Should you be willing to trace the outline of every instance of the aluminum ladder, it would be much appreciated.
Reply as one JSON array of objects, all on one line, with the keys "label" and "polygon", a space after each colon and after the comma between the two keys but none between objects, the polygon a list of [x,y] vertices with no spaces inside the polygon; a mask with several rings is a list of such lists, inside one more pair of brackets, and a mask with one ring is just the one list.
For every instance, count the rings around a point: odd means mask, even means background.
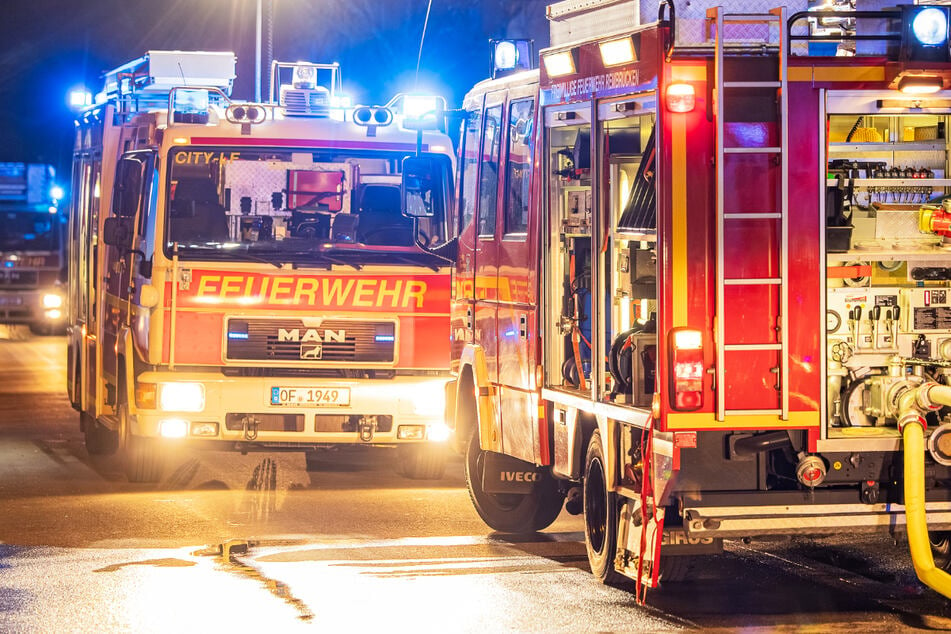
[{"label": "aluminum ladder", "polygon": [[[715,333],[716,355],[715,379],[717,388],[717,421],[724,421],[727,415],[777,415],[784,421],[789,419],[788,298],[788,160],[788,120],[787,57],[785,37],[786,7],[775,8],[767,14],[725,14],[722,6],[707,10],[708,27],[715,27],[715,92],[717,217],[716,306]],[[760,147],[726,147],[724,134],[725,104],[731,91],[738,90],[776,90],[778,95],[778,146]],[[778,366],[771,369],[777,374],[778,407],[765,409],[726,409],[726,352],[776,350],[779,356]],[[778,210],[728,210],[724,208],[725,164],[731,157],[743,154],[768,154],[779,162],[779,194]],[[729,224],[740,221],[779,222],[777,277],[725,277],[725,231]],[[725,324],[729,309],[725,297],[726,288],[734,286],[778,287],[778,323],[773,325],[777,333],[775,342],[728,344],[725,338]],[[724,81],[724,52],[732,44],[750,45],[749,40],[726,39],[726,24],[760,25],[767,33],[765,40],[758,43],[763,48],[770,46],[770,31],[778,29],[778,79],[770,81]]]}]

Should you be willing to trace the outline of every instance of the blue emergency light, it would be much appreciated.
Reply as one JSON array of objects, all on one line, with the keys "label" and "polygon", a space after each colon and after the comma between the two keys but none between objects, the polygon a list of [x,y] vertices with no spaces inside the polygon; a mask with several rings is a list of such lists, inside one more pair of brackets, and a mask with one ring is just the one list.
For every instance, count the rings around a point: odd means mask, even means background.
[{"label": "blue emergency light", "polygon": [[951,8],[944,6],[922,5],[902,5],[902,35],[900,56],[902,61],[923,62],[938,62],[943,63],[951,61],[951,54],[949,54],[949,23],[951,23]]}]

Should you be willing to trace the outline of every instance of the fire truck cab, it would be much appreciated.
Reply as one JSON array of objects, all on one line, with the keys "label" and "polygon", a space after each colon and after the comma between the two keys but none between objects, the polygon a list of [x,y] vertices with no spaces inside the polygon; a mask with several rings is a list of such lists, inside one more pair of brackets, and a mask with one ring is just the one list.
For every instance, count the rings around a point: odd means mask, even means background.
[{"label": "fire truck cab", "polygon": [[[342,445],[399,446],[401,472],[412,478],[439,478],[445,466],[444,389],[448,376],[449,261],[423,249],[444,242],[453,160],[451,140],[433,124],[444,104],[438,99],[402,95],[384,107],[346,105],[337,64],[275,63],[271,73],[272,96],[267,103],[244,103],[229,99],[235,64],[233,53],[154,51],[106,74],[104,92],[77,122],[71,239],[68,389],[91,453],[123,452],[131,481],[160,479],[163,457],[181,443],[241,451],[314,451]],[[405,195],[413,205],[404,215],[401,202],[403,166],[424,159],[437,168],[436,177]]]},{"label": "fire truck cab", "polygon": [[63,192],[54,182],[55,171],[52,165],[15,162],[1,162],[0,167],[0,323],[10,327],[29,327],[32,332],[48,334],[61,331],[65,324],[65,266],[63,250],[64,216],[60,213],[59,202]]},{"label": "fire truck cab", "polygon": [[541,52],[539,70],[519,69],[506,54],[507,74],[479,83],[466,97],[458,182],[460,223],[452,315],[453,425],[466,455],[467,481],[475,507],[491,528],[514,532],[541,530],[563,510],[583,514],[591,572],[606,582],[629,576],[643,589],[687,575],[685,554],[715,552],[726,538],[881,531],[907,535],[918,577],[947,595],[948,532],[951,528],[951,380],[951,228],[948,125],[951,108],[948,7],[906,6],[888,10],[780,8],[766,12],[747,1],[707,10],[666,0],[657,9],[633,2],[567,0],[548,6],[552,46]]}]

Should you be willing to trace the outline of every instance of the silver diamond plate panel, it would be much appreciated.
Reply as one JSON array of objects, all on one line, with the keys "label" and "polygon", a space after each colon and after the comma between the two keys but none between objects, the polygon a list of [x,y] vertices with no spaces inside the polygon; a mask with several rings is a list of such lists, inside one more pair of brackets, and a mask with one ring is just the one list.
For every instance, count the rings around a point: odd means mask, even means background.
[{"label": "silver diamond plate panel", "polygon": [[235,215],[241,215],[240,201],[244,197],[249,197],[252,202],[251,213],[257,215],[270,215],[273,210],[272,201],[272,193],[281,192],[283,196],[287,186],[287,169],[293,167],[293,163],[246,161],[230,161],[225,168],[225,186],[231,190],[230,201],[230,206],[227,210],[228,214]]}]

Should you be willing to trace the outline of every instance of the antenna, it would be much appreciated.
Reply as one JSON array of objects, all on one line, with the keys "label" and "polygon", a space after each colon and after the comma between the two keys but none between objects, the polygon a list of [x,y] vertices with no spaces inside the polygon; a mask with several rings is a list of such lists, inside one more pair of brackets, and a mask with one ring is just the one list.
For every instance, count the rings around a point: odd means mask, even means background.
[{"label": "antenna", "polygon": [[187,82],[182,66],[181,61],[178,61],[177,64],[182,80],[183,87],[184,86],[188,86]]},{"label": "antenna", "polygon": [[421,58],[422,51],[430,13],[432,5],[432,0],[429,0],[420,41],[415,77],[414,80],[414,91],[418,85],[418,77]]}]

